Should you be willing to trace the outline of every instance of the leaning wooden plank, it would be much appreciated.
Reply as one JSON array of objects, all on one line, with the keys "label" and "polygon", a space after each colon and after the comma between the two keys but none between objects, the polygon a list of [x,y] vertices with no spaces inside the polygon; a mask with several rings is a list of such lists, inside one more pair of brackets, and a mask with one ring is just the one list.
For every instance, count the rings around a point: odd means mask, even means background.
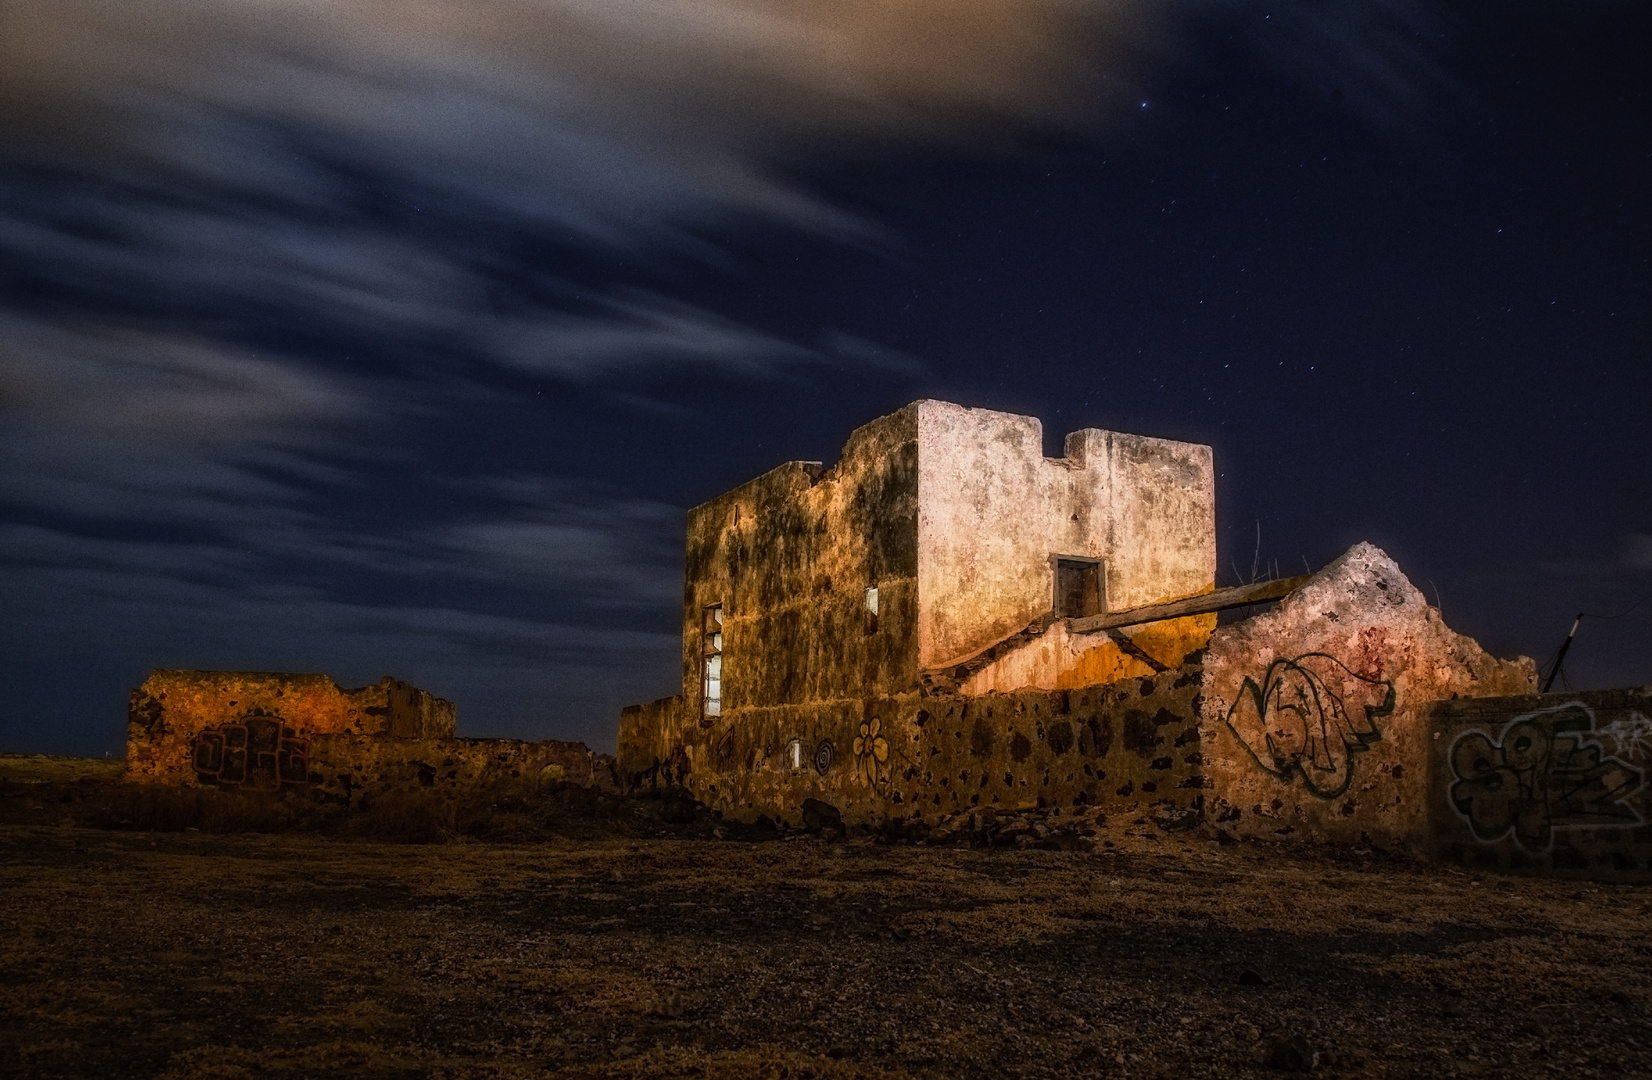
[{"label": "leaning wooden plank", "polygon": [[1089,633],[1195,615],[1212,613],[1227,609],[1281,598],[1308,581],[1308,574],[1219,590],[1178,600],[1153,604],[1131,609],[1068,620],[1068,633]]}]

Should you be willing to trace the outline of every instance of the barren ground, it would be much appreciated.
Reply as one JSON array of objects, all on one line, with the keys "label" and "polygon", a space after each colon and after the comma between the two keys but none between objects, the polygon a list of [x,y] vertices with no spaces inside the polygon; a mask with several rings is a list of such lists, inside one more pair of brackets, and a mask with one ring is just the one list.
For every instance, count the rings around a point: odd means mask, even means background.
[{"label": "barren ground", "polygon": [[1221,845],[1194,832],[1163,833],[1144,818],[1114,817],[1091,852],[972,850],[797,839],[758,843],[653,837],[588,816],[581,828],[534,842],[406,843],[334,834],[161,831],[91,827],[69,810],[113,774],[68,781],[11,770],[0,797],[0,1074],[31,1076],[670,1077],[1271,1076],[1293,1066],[1332,1076],[1652,1076],[1652,888],[1472,875],[1368,853]]}]

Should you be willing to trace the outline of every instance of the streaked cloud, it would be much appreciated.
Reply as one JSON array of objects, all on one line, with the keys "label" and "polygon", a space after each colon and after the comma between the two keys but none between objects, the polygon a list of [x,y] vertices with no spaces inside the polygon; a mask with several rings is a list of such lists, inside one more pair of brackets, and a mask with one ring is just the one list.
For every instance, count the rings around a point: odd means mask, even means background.
[{"label": "streaked cloud", "polygon": [[807,165],[886,145],[1012,146],[1018,132],[1087,126],[1134,96],[1156,61],[1197,62],[1174,27],[1192,17],[1228,19],[1309,80],[1336,66],[1340,84],[1389,108],[1431,76],[1402,3],[1337,4],[1262,21],[1245,4],[1078,0],[336,0],[7,1],[0,18],[0,270],[22,286],[0,317],[0,502],[17,520],[0,537],[18,655],[55,639],[160,664],[343,667],[453,683],[498,718],[513,699],[555,702],[518,732],[547,731],[641,693],[641,670],[674,672],[675,635],[638,629],[637,611],[670,611],[680,569],[680,509],[595,483],[553,463],[499,465],[441,426],[462,409],[523,381],[602,387],[642,408],[672,408],[635,375],[685,369],[729,379],[783,380],[828,365],[916,379],[934,362],[830,326],[793,334],[683,300],[665,286],[583,282],[562,264],[589,252],[650,266],[715,263],[719,231],[754,218],[855,243],[881,242],[883,225],[830,203],[797,178]]}]

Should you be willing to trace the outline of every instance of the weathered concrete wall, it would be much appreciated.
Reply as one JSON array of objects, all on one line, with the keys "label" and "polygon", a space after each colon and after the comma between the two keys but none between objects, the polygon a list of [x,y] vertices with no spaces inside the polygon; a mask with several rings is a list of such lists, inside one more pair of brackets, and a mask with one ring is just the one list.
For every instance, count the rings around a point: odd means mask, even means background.
[{"label": "weathered concrete wall", "polygon": [[402,738],[441,738],[453,736],[456,714],[454,704],[387,676],[376,685],[343,691],[326,675],[155,669],[130,698],[126,773],[131,780],[164,783],[202,781],[261,789],[308,783],[310,740],[325,733]]},{"label": "weathered concrete wall", "polygon": [[[1201,801],[1206,782],[1200,750],[1200,671],[1195,666],[1107,686],[1068,691],[1031,690],[974,698],[910,694],[839,706],[794,706],[760,710],[714,739],[692,727],[685,741],[649,756],[640,750],[646,731],[629,746],[622,727],[620,772],[628,790],[679,783],[725,816],[750,821],[763,814],[794,824],[801,821],[805,799],[828,804],[849,824],[879,825],[891,819],[928,819],[980,806],[1009,811],[1025,808],[1130,807],[1163,801],[1189,807]],[[627,714],[642,730],[649,706]]]},{"label": "weathered concrete wall", "polygon": [[534,742],[506,739],[408,739],[342,734],[312,736],[310,741],[309,788],[313,793],[359,806],[389,792],[425,789],[508,791],[565,782],[608,790],[615,790],[614,758],[593,752],[583,744],[550,740]]},{"label": "weathered concrete wall", "polygon": [[1452,632],[1388,556],[1370,544],[1358,544],[1265,614],[1216,629],[1205,656],[1204,737],[1206,773],[1214,783],[1211,815],[1243,832],[1308,839],[1367,840],[1386,845],[1421,845],[1428,834],[1429,758],[1432,735],[1426,708],[1435,700],[1529,693],[1535,686],[1535,666],[1528,658],[1505,662],[1488,655],[1472,639]]},{"label": "weathered concrete wall", "polygon": [[1430,814],[1437,856],[1466,865],[1538,873],[1604,878],[1652,880],[1652,686],[1594,692],[1440,701],[1431,707]]},{"label": "weathered concrete wall", "polygon": [[[1063,459],[1043,457],[1041,423],[1035,418],[932,401],[917,402],[918,482],[918,665],[927,671],[958,665],[1052,611],[1055,583],[1051,556],[1062,555],[1103,561],[1105,610],[1116,610],[1199,593],[1213,588],[1215,573],[1214,474],[1210,447],[1091,429],[1068,434]],[[1062,685],[1066,649],[1045,648],[1042,665],[1006,665],[996,673],[976,676],[983,689]],[[1203,645],[1212,621],[1200,618],[1160,632],[1168,667]],[[1118,665],[1118,649],[1104,640],[1084,643],[1098,655],[1070,661],[1103,671]]]}]

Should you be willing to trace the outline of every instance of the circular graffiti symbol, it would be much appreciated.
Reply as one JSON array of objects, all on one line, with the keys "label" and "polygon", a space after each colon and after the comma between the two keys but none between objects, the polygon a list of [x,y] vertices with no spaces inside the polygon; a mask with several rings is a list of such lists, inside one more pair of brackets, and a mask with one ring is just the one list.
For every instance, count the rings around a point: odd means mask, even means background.
[{"label": "circular graffiti symbol", "polygon": [[835,747],[829,739],[820,742],[814,753],[814,767],[818,774],[825,776],[831,768],[835,757]]}]

